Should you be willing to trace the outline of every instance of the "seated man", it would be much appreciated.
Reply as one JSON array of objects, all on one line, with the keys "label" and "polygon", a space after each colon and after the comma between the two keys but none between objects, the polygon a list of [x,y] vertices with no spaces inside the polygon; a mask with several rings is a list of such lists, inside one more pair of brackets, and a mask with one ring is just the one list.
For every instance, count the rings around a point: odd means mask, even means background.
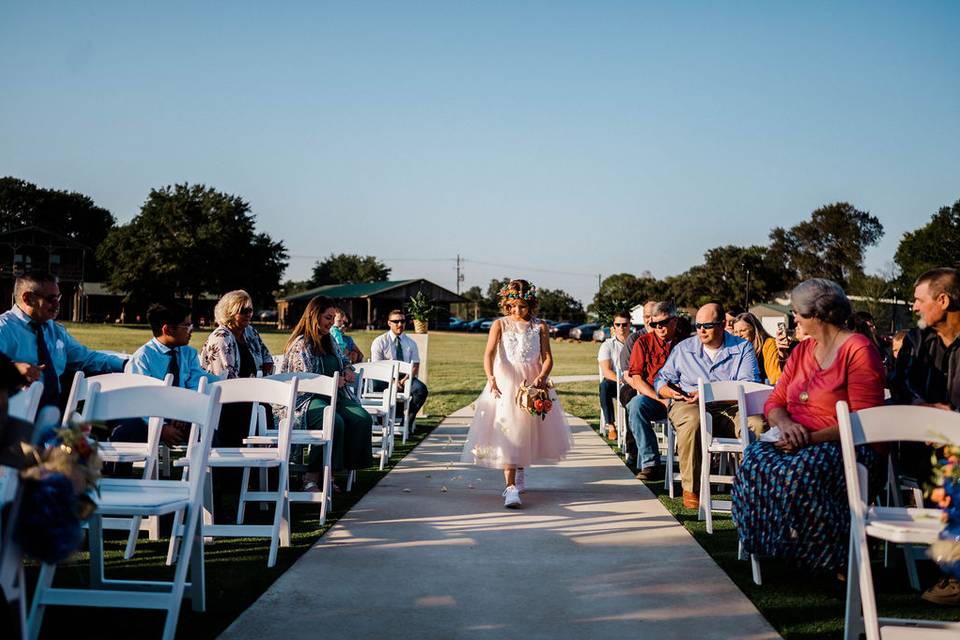
[{"label": "seated man", "polygon": [[[913,311],[918,314],[925,328],[912,329],[906,336],[897,357],[891,388],[893,399],[895,403],[930,406],[949,411],[960,411],[960,300],[960,272],[951,268],[937,268],[923,273],[915,283]],[[931,447],[921,443],[906,442],[899,445],[899,468],[902,473],[923,481],[931,476]],[[960,606],[960,582],[953,578],[945,577],[924,592],[922,598],[933,603]]]},{"label": "seated man", "polygon": [[[705,382],[736,380],[759,382],[759,369],[754,350],[750,342],[726,332],[724,309],[719,303],[708,303],[698,310],[695,321],[697,335],[679,342],[672,350],[664,365],[656,376],[654,387],[660,397],[671,400],[668,416],[676,431],[678,454],[683,492],[683,503],[685,508],[697,508],[699,504],[700,457],[699,452],[700,422],[698,398],[698,377]],[[739,433],[736,403],[714,403],[706,407],[713,417],[714,435]],[[750,417],[750,429],[756,432],[762,431],[763,421],[755,417]]]},{"label": "seated man", "polygon": [[630,382],[637,393],[627,406],[630,426],[638,447],[637,478],[646,481],[659,479],[662,475],[660,464],[660,454],[656,436],[651,425],[654,421],[666,419],[667,415],[666,402],[660,398],[654,388],[655,378],[667,360],[676,339],[677,313],[672,302],[658,302],[651,311],[646,326],[648,332],[637,340],[632,351],[628,373]]},{"label": "seated man", "polygon": [[601,376],[599,390],[603,421],[606,426],[607,436],[609,440],[617,440],[617,435],[613,402],[617,394],[617,384],[622,378],[622,371],[620,367],[620,355],[630,331],[630,318],[627,312],[617,312],[613,318],[612,336],[601,344],[598,354],[598,360]]},{"label": "seated man", "polygon": [[371,346],[371,361],[394,360],[401,360],[413,364],[411,376],[403,376],[399,381],[399,390],[407,389],[410,398],[409,407],[409,413],[406,418],[410,433],[413,433],[414,420],[417,414],[424,404],[428,395],[428,389],[418,378],[420,357],[417,345],[411,338],[404,333],[405,317],[403,310],[392,310],[388,315],[389,330],[375,338]]},{"label": "seated man", "polygon": [[[201,379],[206,378],[210,383],[219,380],[218,376],[209,373],[201,368],[197,350],[189,346],[193,328],[190,309],[175,302],[151,305],[146,314],[154,337],[135,352],[130,359],[129,372],[162,379],[169,373],[173,375],[173,386],[197,390]],[[147,442],[147,424],[143,419],[122,420],[111,435],[111,441],[134,442]],[[160,438],[166,445],[176,445],[184,443],[190,425],[174,422],[164,424]]]},{"label": "seated man", "polygon": [[56,405],[62,408],[65,398],[60,387],[60,377],[69,365],[92,373],[122,372],[125,361],[120,357],[88,349],[71,336],[62,325],[54,322],[59,311],[61,296],[57,278],[49,273],[33,271],[18,277],[14,287],[14,307],[0,315],[0,351],[14,362],[20,372],[29,383],[41,379],[44,385],[41,406]]}]

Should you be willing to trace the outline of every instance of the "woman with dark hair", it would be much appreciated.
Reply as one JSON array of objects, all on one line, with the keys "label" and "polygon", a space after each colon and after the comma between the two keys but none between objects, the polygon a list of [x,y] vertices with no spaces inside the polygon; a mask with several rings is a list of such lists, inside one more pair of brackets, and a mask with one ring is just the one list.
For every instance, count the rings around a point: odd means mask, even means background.
[{"label": "woman with dark hair", "polygon": [[780,354],[776,340],[767,333],[759,319],[753,313],[745,312],[736,316],[734,326],[734,334],[752,343],[760,369],[760,378],[768,380],[770,384],[776,384],[782,374]]},{"label": "woman with dark hair", "polygon": [[[372,419],[368,412],[345,392],[345,385],[353,379],[352,369],[348,369],[330,334],[336,316],[336,308],[330,299],[315,296],[308,304],[300,320],[293,330],[285,348],[282,372],[304,372],[330,376],[337,372],[341,374],[337,403],[332,457],[334,470],[351,470],[365,468],[371,464],[372,452]],[[310,429],[322,429],[323,410],[329,405],[329,399],[304,393],[297,401],[293,428]],[[307,471],[304,475],[304,491],[321,491],[319,480],[322,469],[321,450],[316,448],[310,452]],[[278,421],[285,416],[277,414]]]},{"label": "woman with dark hair", "polygon": [[[835,404],[846,400],[852,412],[884,404],[884,369],[877,350],[868,338],[844,328],[851,313],[850,302],[838,284],[824,279],[810,279],[798,285],[791,294],[794,317],[809,338],[797,344],[764,408],[772,432],[780,434],[775,442],[755,442],[747,447],[732,492],[732,514],[745,552],[780,557],[805,568],[835,572],[846,566],[849,525],[849,516]],[[870,447],[857,449],[860,461],[875,470],[877,457]]]}]

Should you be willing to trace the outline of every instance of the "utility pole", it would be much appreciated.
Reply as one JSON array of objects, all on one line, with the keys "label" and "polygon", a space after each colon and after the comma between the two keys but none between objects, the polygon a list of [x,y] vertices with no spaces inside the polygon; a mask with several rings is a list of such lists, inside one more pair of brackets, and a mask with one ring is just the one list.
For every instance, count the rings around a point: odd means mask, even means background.
[{"label": "utility pole", "polygon": [[462,272],[461,264],[462,262],[461,258],[459,254],[457,254],[456,261],[456,292],[459,296],[461,283],[465,278]]},{"label": "utility pole", "polygon": [[745,295],[745,299],[744,310],[749,312],[750,280],[750,272],[749,268],[746,268],[746,278]]}]

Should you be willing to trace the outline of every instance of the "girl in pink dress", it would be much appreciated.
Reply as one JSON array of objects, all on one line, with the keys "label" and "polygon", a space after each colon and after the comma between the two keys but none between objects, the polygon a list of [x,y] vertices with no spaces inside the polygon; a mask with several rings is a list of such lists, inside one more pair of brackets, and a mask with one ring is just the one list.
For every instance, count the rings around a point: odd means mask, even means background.
[{"label": "girl in pink dress", "polygon": [[484,467],[503,469],[506,487],[503,493],[505,507],[514,508],[521,506],[519,494],[525,490],[524,468],[535,463],[548,463],[563,460],[570,448],[570,430],[555,392],[549,390],[551,405],[544,415],[534,415],[517,405],[516,394],[521,384],[545,388],[553,364],[547,325],[536,318],[537,300],[535,287],[525,280],[513,280],[500,291],[500,307],[505,316],[492,323],[484,357],[484,367],[488,382],[476,403],[476,412],[471,424],[461,459]]}]

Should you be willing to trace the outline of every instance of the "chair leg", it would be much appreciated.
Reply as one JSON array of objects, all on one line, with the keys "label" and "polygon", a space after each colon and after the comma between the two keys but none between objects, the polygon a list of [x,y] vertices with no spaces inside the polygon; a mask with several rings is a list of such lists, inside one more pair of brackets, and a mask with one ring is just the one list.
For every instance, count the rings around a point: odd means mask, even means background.
[{"label": "chair leg", "polygon": [[353,485],[356,478],[356,470],[350,470],[348,473],[346,488],[346,491],[349,492],[352,490]]},{"label": "chair leg", "polygon": [[124,553],[124,559],[127,560],[131,559],[135,552],[137,541],[139,536],[140,526],[143,519],[139,516],[135,516],[131,518],[131,526],[126,547]]},{"label": "chair leg", "polygon": [[168,566],[173,565],[178,553],[180,534],[183,516],[183,510],[174,513],[167,555],[165,564]]},{"label": "chair leg", "polygon": [[277,488],[279,499],[277,505],[281,516],[279,522],[279,539],[281,547],[289,547],[291,543],[291,521],[290,513],[291,509],[289,497],[289,468],[288,464],[282,465],[278,475],[278,488]]},{"label": "chair leg", "polygon": [[[258,473],[259,479],[259,491],[264,492],[268,491],[268,472],[266,468],[261,468]],[[269,504],[265,502],[260,502],[259,507],[261,511],[265,511],[269,508]]]},{"label": "chair leg", "polygon": [[205,578],[204,545],[202,531],[195,531],[191,553],[190,562],[191,598],[193,610],[199,612],[205,612]]},{"label": "chair leg", "polygon": [[41,568],[36,586],[27,621],[26,638],[29,640],[36,640],[39,636],[46,605],[42,604],[47,590],[51,587],[57,566],[44,563]]},{"label": "chair leg", "polygon": [[[184,593],[187,571],[191,564],[193,553],[196,547],[195,542],[196,537],[202,537],[202,526],[200,522],[199,514],[192,510],[187,515],[184,530],[182,552],[178,558],[170,593],[166,618],[162,635],[163,640],[174,640],[181,605]],[[191,593],[195,588],[204,589],[202,581],[197,587],[191,586]]]},{"label": "chair leg", "polygon": [[249,483],[250,469],[249,467],[244,467],[243,469],[241,489],[238,501],[237,516],[236,521],[238,525],[242,525],[244,521],[245,506],[246,502],[247,488]]},{"label": "chair leg", "polygon": [[668,487],[668,494],[671,499],[675,498],[674,471],[675,434],[671,424],[669,422],[665,425],[667,440],[665,479]]},{"label": "chair leg", "polygon": [[102,518],[96,513],[89,519],[88,530],[89,558],[89,565],[90,583],[91,589],[97,589],[102,588],[104,581],[104,563],[103,540]]},{"label": "chair leg", "polygon": [[322,489],[323,493],[323,502],[322,500],[319,520],[319,524],[322,528],[325,524],[329,503],[332,501],[332,471],[331,467],[332,461],[332,454],[331,447],[328,442],[324,447],[324,460],[323,483]]},{"label": "chair leg", "polygon": [[762,584],[761,572],[760,568],[759,559],[756,554],[750,554],[750,558],[753,580],[756,585],[761,586]]},{"label": "chair leg", "polygon": [[846,596],[844,630],[844,640],[858,640],[864,629],[861,613],[861,601],[859,585],[859,574],[854,546],[854,537],[851,531],[848,556],[848,567],[846,585]]}]

